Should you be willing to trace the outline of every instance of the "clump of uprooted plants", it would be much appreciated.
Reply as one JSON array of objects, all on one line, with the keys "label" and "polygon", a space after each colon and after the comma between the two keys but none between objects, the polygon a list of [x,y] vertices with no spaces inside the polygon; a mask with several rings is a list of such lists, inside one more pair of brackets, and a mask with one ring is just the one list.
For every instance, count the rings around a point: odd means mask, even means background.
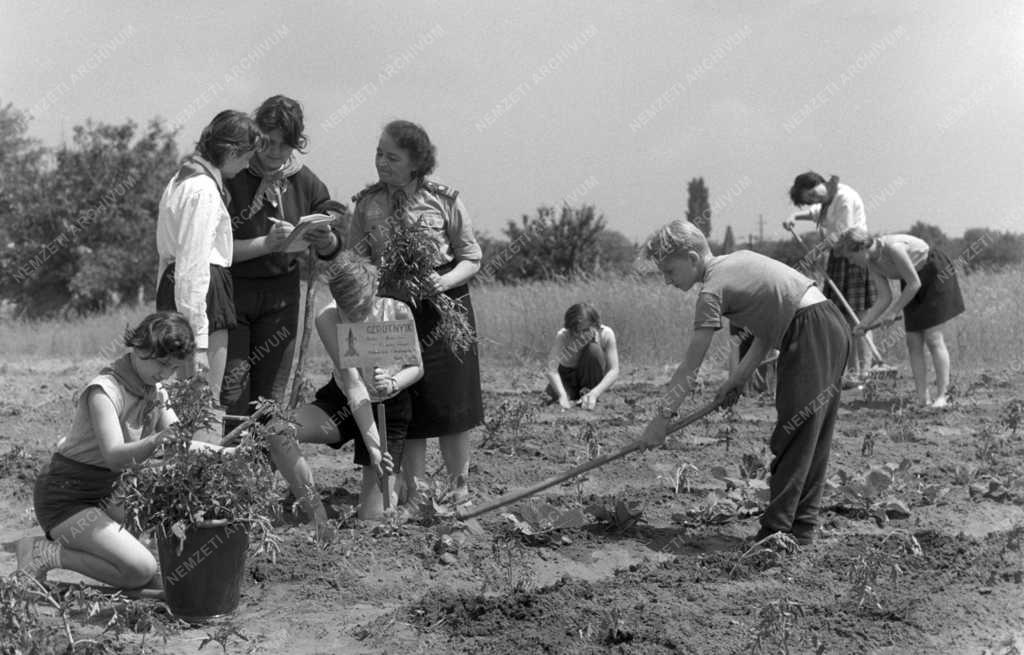
[{"label": "clump of uprooted plants", "polygon": [[469,351],[476,342],[476,336],[465,308],[445,293],[434,292],[431,280],[434,274],[439,246],[432,229],[421,218],[415,219],[407,212],[396,212],[385,224],[384,246],[381,258],[381,288],[393,293],[415,305],[424,302],[431,303],[438,313],[439,321],[433,335],[419,335],[420,339],[433,341],[439,339],[446,344],[455,355],[459,356]]}]

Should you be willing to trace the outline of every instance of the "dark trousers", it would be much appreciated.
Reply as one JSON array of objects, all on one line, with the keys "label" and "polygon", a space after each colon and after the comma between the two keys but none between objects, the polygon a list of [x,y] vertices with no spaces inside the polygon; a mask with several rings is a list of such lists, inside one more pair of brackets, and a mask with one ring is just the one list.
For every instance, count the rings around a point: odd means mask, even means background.
[{"label": "dark trousers", "polygon": [[253,406],[249,403],[261,397],[274,398],[282,403],[292,366],[300,303],[299,274],[297,270],[285,276],[265,279],[234,278],[234,294],[238,325],[229,332],[228,355],[221,395],[221,401],[229,414],[245,415],[253,413]]},{"label": "dark trousers", "polygon": [[782,340],[777,367],[776,400],[777,422],[770,440],[770,449],[774,457],[770,467],[770,502],[761,521],[766,530],[802,533],[810,532],[817,524],[836,417],[840,402],[841,378],[850,354],[851,337],[848,325],[833,303],[823,302],[798,310]]},{"label": "dark trousers", "polygon": [[[558,372],[569,399],[574,401],[580,399],[582,389],[592,389],[600,383],[607,371],[607,365],[604,351],[598,343],[590,342],[580,353],[576,368],[571,368],[559,365]],[[558,398],[549,382],[546,391],[553,398]]]}]

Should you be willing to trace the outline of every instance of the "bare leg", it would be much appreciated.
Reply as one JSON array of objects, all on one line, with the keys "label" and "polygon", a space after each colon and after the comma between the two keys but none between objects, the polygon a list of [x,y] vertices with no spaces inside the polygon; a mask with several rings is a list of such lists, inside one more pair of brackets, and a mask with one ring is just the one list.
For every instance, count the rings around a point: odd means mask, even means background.
[{"label": "bare leg", "polygon": [[465,431],[440,437],[439,442],[441,455],[449,477],[449,482],[454,500],[459,502],[468,498],[468,482],[470,451],[470,431]]},{"label": "bare leg", "polygon": [[[853,357],[851,363],[854,369],[854,374],[859,378],[864,377],[868,372],[871,366],[872,360],[870,344],[873,343],[870,330],[861,338],[854,339],[854,348]],[[858,319],[862,321],[867,311],[857,312]]]},{"label": "bare leg", "polygon": [[151,552],[101,508],[93,507],[78,512],[51,530],[50,533],[55,543],[51,545],[59,549],[59,561],[50,563],[50,568],[61,568],[74,571],[115,587],[129,589],[142,587],[152,580],[157,571],[157,563]]},{"label": "bare leg", "polygon": [[308,443],[334,443],[341,440],[337,428],[324,411],[314,405],[304,405],[297,410],[295,421],[300,425],[294,436],[278,433],[268,440],[271,456],[275,465],[282,474],[303,510],[314,520],[319,533],[322,526],[326,526],[326,512],[317,493],[312,471],[302,454],[299,442]]},{"label": "bare leg", "polygon": [[926,405],[930,403],[927,378],[927,370],[924,352],[924,332],[917,331],[913,332],[908,331],[906,334],[906,339],[912,372],[914,377],[916,391],[919,401],[922,405]]},{"label": "bare leg", "polygon": [[425,439],[407,439],[405,441],[401,469],[401,475],[405,491],[404,503],[415,506],[418,502],[418,494],[417,481],[426,479],[426,463],[425,459],[427,443]]},{"label": "bare leg", "polygon": [[227,362],[228,330],[217,330],[209,334],[207,355],[209,364],[209,370],[207,374],[207,380],[215,398],[219,404],[221,389]]},{"label": "bare leg", "polygon": [[924,340],[930,353],[935,371],[937,389],[935,399],[931,406],[939,408],[945,407],[948,401],[947,396],[949,384],[950,366],[949,354],[940,325],[929,329],[924,332]]},{"label": "bare leg", "polygon": [[[384,517],[383,497],[375,469],[366,465],[362,470],[362,476],[358,514],[358,518],[365,520],[380,520]],[[393,484],[390,487],[390,507],[394,508],[397,504],[398,497]]]}]

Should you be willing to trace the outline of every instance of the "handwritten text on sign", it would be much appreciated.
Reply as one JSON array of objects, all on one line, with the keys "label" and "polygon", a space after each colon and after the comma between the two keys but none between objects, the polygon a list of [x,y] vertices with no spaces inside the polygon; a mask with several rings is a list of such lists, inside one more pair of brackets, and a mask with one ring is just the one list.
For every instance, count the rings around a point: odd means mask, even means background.
[{"label": "handwritten text on sign", "polygon": [[338,325],[339,365],[343,368],[382,367],[398,365],[412,365],[420,362],[415,322],[411,318],[384,322],[342,323]]}]

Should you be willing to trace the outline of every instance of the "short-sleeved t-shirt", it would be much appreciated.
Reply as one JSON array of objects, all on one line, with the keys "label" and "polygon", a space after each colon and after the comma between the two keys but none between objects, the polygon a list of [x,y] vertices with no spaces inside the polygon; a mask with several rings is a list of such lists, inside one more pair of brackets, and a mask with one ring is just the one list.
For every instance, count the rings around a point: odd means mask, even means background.
[{"label": "short-sleeved t-shirt", "polygon": [[724,256],[714,257],[708,262],[696,305],[694,323],[695,329],[721,329],[723,317],[727,317],[734,325],[744,328],[756,337],[766,341],[772,349],[778,347],[807,289],[814,285],[812,280],[784,263],[751,251],[742,250]]},{"label": "short-sleeved t-shirt", "polygon": [[[415,220],[422,220],[430,229],[433,237],[438,246],[438,258],[433,264],[437,267],[453,261],[479,261],[482,256],[482,251],[475,237],[469,215],[457,192],[446,186],[427,180],[420,184],[403,205],[402,211]],[[383,251],[384,227],[389,218],[394,214],[393,199],[385,185],[377,183],[355,197],[356,204],[349,232],[349,242],[356,252],[379,262]]]},{"label": "short-sleeved t-shirt", "polygon": [[135,442],[154,433],[163,407],[167,400],[166,393],[160,385],[149,387],[145,396],[132,394],[112,373],[104,372],[92,379],[80,393],[72,426],[70,433],[58,441],[57,452],[71,460],[104,468],[109,468],[102,455],[93,427],[88,401],[90,391],[97,389],[110,398],[118,415],[125,443]]}]

